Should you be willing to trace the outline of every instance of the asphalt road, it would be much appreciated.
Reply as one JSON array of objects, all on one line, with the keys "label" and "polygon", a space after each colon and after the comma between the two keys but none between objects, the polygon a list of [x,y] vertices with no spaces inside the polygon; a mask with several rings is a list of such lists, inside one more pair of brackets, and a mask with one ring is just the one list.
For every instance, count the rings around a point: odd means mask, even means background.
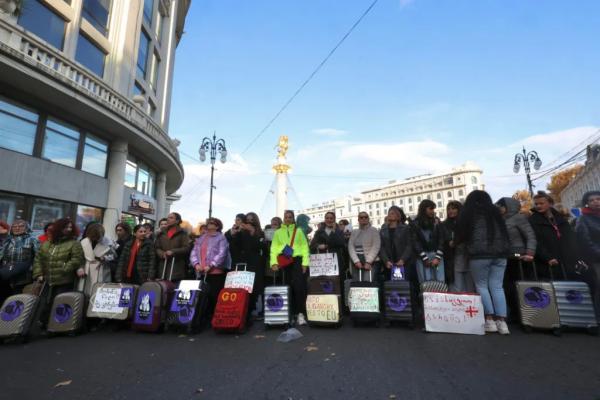
[{"label": "asphalt road", "polygon": [[[387,328],[364,327],[354,328],[347,322],[341,329],[300,328],[305,337],[286,344],[275,341],[281,331],[273,330],[264,331],[261,323],[256,323],[246,335],[218,335],[209,330],[193,336],[170,334],[150,334],[105,330],[73,337],[38,338],[27,344],[8,344],[0,347],[3,368],[0,399],[360,399],[600,399],[600,338],[577,332],[568,332],[559,337],[543,333],[524,334],[517,326],[512,326],[512,335],[505,337],[497,335],[477,336],[426,333],[401,327]],[[67,385],[55,387],[58,383],[71,381]]]}]

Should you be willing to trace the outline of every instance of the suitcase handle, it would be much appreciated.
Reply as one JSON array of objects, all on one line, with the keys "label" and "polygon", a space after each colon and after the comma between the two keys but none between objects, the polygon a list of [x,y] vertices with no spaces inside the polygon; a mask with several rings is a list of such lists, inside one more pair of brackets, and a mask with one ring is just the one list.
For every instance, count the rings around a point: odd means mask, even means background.
[{"label": "suitcase handle", "polygon": [[[359,281],[362,282],[362,269],[359,269]],[[372,270],[369,270],[369,281],[372,282]]]},{"label": "suitcase handle", "polygon": [[[172,279],[172,273],[173,273],[175,257],[173,256],[171,259],[171,267],[169,275],[169,281],[173,280]],[[167,266],[168,257],[165,257],[163,268],[162,280],[166,279],[165,278]]]},{"label": "suitcase handle", "polygon": [[[273,285],[276,286],[277,286],[277,282],[276,278],[279,271],[280,270],[276,270],[275,272],[274,270],[273,281]],[[285,270],[281,270],[282,272],[282,285],[284,285],[285,281]]]},{"label": "suitcase handle", "polygon": [[235,271],[238,271],[239,266],[244,266],[244,271],[247,271],[247,263],[236,263],[235,266]]}]

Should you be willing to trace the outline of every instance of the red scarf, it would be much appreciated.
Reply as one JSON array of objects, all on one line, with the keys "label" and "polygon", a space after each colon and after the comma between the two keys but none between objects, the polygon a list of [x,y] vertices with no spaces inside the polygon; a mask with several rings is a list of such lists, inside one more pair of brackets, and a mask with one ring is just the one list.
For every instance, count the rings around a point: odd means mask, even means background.
[{"label": "red scarf", "polygon": [[131,248],[128,266],[127,273],[127,279],[131,279],[133,272],[133,268],[135,264],[138,251],[140,247],[140,243],[138,240],[134,240],[134,243],[133,243]]},{"label": "red scarf", "polygon": [[596,210],[588,207],[585,207],[581,209],[583,215],[593,216],[600,217],[600,210]]},{"label": "red scarf", "polygon": [[170,228],[167,232],[167,236],[170,240],[172,238],[177,231],[177,228],[175,227]]}]

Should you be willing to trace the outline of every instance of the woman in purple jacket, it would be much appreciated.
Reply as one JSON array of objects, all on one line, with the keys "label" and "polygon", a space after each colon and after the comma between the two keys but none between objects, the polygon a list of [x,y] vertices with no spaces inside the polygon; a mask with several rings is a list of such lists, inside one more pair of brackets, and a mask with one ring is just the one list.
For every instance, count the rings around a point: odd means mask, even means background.
[{"label": "woman in purple jacket", "polygon": [[196,272],[197,278],[201,275],[206,275],[206,281],[209,285],[208,302],[208,313],[207,317],[210,322],[216,305],[219,293],[224,286],[226,274],[231,266],[231,259],[229,249],[228,241],[222,233],[223,224],[218,218],[209,218],[206,222],[206,232],[196,240],[190,255],[190,261]]}]

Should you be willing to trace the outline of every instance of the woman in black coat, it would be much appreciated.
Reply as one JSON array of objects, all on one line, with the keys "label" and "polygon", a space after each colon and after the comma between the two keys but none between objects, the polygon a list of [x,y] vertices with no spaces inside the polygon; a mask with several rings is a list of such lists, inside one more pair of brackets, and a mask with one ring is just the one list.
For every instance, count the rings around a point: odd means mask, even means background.
[{"label": "woman in black coat", "polygon": [[584,278],[591,288],[594,297],[594,301],[597,320],[600,321],[600,191],[591,191],[584,194],[582,201],[582,214],[579,218],[575,229],[585,262],[589,265],[590,269]]},{"label": "woman in black coat", "polygon": [[345,258],[346,248],[346,242],[343,231],[337,226],[335,213],[330,211],[325,214],[325,221],[315,233],[310,243],[309,247],[312,254],[321,253],[336,253],[338,261],[339,276],[342,277],[346,274],[348,263]]},{"label": "woman in black coat", "polygon": [[[575,264],[579,258],[575,233],[566,218],[553,208],[554,202],[551,196],[544,192],[539,192],[533,198],[534,204],[534,208],[529,219],[537,238],[537,245],[535,258],[537,265],[539,278],[561,278],[560,266],[561,262],[569,275],[573,273]],[[548,270],[552,267],[552,271]]]}]

